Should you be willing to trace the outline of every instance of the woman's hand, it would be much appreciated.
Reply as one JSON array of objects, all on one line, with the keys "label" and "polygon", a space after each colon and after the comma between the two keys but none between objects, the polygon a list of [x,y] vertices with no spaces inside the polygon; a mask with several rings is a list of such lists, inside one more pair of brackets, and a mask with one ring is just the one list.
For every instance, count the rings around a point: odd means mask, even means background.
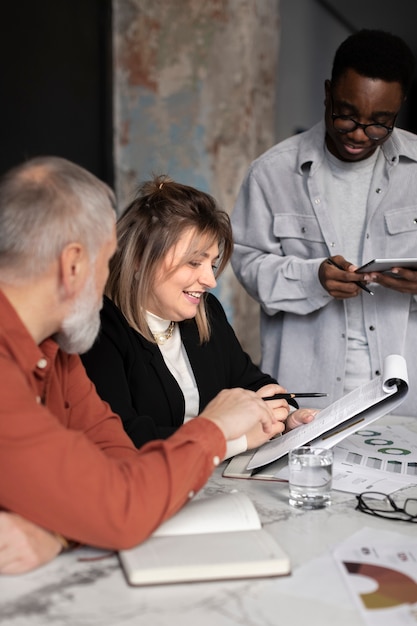
[{"label": "woman's hand", "polygon": [[[268,405],[273,411],[276,422],[273,426],[273,432],[267,434],[259,429],[257,426],[251,429],[247,434],[247,443],[248,449],[256,448],[275,436],[293,429],[303,424],[310,423],[318,412],[318,409],[304,408],[298,409],[289,414],[290,406],[286,400],[281,399],[267,401]],[[286,389],[277,384],[268,384],[258,390],[256,393],[259,397],[264,398],[280,393],[288,393]]]},{"label": "woman's hand", "polygon": [[[281,422],[285,421],[287,418],[290,410],[290,406],[286,399],[278,399],[274,400],[268,400],[267,403],[270,408],[273,412],[275,419]],[[282,393],[288,393],[286,389],[281,386],[277,384],[269,384],[262,387],[256,391],[256,395],[261,398],[270,397],[277,394]]]},{"label": "woman's hand", "polygon": [[[274,422],[271,427],[271,432],[267,433],[260,428],[256,424],[251,430],[246,433],[248,449],[256,448],[272,438],[280,434],[284,431],[290,408],[286,399],[278,399],[265,402],[272,411],[274,416]],[[284,388],[277,384],[268,384],[258,390],[255,394],[261,398],[272,396],[279,393],[287,393]]]},{"label": "woman's hand", "polygon": [[301,408],[289,414],[285,424],[285,432],[293,429],[303,424],[310,423],[318,412],[318,409],[305,408]]}]

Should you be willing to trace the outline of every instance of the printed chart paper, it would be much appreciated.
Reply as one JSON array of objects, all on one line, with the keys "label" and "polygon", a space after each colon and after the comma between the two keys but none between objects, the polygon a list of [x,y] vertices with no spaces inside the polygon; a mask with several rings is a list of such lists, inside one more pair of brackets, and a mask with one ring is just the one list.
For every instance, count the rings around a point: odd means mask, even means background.
[{"label": "printed chart paper", "polygon": [[345,439],[334,448],[333,488],[337,490],[359,493],[371,490],[391,493],[405,486],[417,483],[417,434],[403,426],[389,425],[378,428],[377,423],[370,428],[361,430]]},{"label": "printed chart paper", "polygon": [[354,601],[368,626],[408,626],[417,624],[417,538],[397,532],[364,528],[333,549],[333,556]]}]

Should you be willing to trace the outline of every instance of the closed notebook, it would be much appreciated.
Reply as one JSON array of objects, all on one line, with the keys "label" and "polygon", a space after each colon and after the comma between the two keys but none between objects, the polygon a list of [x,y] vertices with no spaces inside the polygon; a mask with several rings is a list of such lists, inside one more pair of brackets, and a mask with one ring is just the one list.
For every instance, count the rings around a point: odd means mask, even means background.
[{"label": "closed notebook", "polygon": [[256,509],[250,499],[243,493],[221,494],[208,498],[198,498],[190,502],[172,518],[160,526],[150,538],[136,547],[119,552],[119,557],[128,582],[132,585],[153,585],[160,584],[260,577],[285,575],[290,572],[289,558],[270,534],[262,528]]}]

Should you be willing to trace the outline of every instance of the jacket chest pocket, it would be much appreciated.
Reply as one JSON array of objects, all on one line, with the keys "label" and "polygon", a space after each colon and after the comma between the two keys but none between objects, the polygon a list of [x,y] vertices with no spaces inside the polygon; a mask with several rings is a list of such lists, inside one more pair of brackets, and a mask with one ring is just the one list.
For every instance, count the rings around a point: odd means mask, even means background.
[{"label": "jacket chest pocket", "polygon": [[386,239],[386,257],[417,257],[417,205],[407,207],[385,213],[385,225],[388,236]]},{"label": "jacket chest pocket", "polygon": [[298,214],[282,214],[274,216],[273,227],[273,234],[280,241],[284,255],[295,255],[304,258],[327,256],[327,249],[321,229],[315,217]]}]

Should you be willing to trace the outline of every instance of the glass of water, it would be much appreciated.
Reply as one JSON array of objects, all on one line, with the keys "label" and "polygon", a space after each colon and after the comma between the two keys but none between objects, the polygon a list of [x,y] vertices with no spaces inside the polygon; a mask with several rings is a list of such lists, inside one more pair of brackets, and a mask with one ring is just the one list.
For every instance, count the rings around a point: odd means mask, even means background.
[{"label": "glass of water", "polygon": [[333,461],[333,451],[330,449],[318,448],[303,446],[290,451],[288,456],[289,472],[289,504],[295,507],[306,509],[315,509],[322,508],[331,504],[332,471]]}]

